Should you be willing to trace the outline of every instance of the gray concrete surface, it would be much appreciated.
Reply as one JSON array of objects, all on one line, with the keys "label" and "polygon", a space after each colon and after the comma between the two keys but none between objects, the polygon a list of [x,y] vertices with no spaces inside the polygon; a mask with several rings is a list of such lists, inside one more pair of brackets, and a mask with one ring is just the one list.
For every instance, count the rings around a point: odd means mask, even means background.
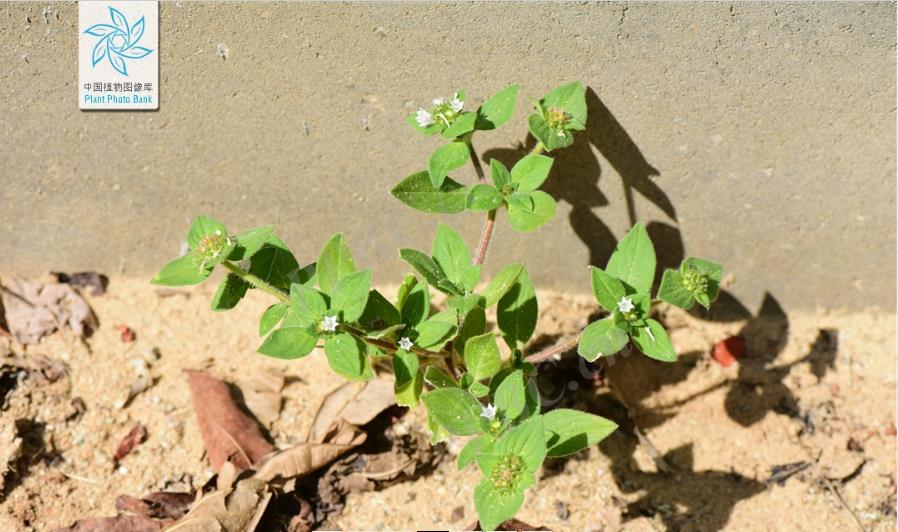
[{"label": "gray concrete surface", "polygon": [[[754,313],[767,292],[787,310],[816,306],[895,309],[895,4],[632,3],[424,4],[252,4],[162,3],[161,10],[161,109],[157,112],[83,113],[77,107],[77,4],[0,3],[0,272],[24,274],[87,269],[147,277],[177,253],[192,215],[203,212],[221,219],[235,230],[274,222],[302,261],[311,261],[330,233],[344,230],[361,265],[375,267],[375,283],[397,282],[403,269],[395,250],[400,246],[428,247],[439,217],[415,213],[391,198],[389,188],[403,177],[423,168],[437,141],[419,136],[404,124],[405,114],[431,98],[464,86],[474,103],[513,81],[522,86],[516,118],[497,132],[478,135],[474,144],[491,156],[508,157],[524,137],[528,100],[565,81],[581,78],[591,89],[589,133],[560,156],[546,189],[560,201],[556,219],[535,234],[514,235],[501,216],[486,270],[522,257],[540,287],[588,292],[587,262],[602,262],[634,217],[649,224],[667,262],[685,253],[721,261],[733,275],[732,295]],[[443,216],[475,245],[482,221],[479,214]],[[474,172],[466,168],[456,179],[472,182]]]}]

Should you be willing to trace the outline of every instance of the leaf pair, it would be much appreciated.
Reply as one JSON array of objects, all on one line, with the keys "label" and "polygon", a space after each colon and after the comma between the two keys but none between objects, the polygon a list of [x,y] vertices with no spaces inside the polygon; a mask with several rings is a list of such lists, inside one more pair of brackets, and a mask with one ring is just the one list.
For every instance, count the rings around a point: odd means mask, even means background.
[{"label": "leaf pair", "polygon": [[587,111],[584,86],[578,81],[561,86],[547,93],[535,106],[537,112],[528,116],[528,129],[547,151],[551,151],[569,146],[574,142],[573,131],[584,131],[587,118]]},{"label": "leaf pair", "polygon": [[510,171],[498,160],[492,159],[490,164],[492,184],[478,184],[471,188],[467,197],[466,206],[469,210],[480,211],[489,211],[504,205],[508,207],[510,225],[516,230],[522,232],[530,232],[544,224],[554,216],[556,205],[554,199],[544,192],[537,190],[549,175],[553,161],[550,157],[538,154],[529,154],[516,163]]}]

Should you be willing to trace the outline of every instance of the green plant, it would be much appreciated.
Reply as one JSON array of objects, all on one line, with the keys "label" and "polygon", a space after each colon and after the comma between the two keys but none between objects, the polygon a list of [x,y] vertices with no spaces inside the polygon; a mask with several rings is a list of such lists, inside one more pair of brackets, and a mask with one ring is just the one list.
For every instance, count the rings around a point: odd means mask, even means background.
[{"label": "green plant", "polygon": [[[535,381],[536,363],[576,346],[580,355],[590,361],[619,352],[629,341],[649,357],[668,363],[677,356],[662,325],[650,317],[651,306],[659,300],[687,309],[697,302],[707,307],[717,296],[722,267],[700,259],[686,258],[679,270],[665,270],[655,300],[651,295],[656,267],[654,247],[644,227],[637,223],[618,244],[605,268],[591,267],[593,294],[609,315],[588,325],[578,338],[540,352],[525,354],[525,347],[536,327],[539,308],[530,276],[521,262],[502,267],[485,286],[481,284],[482,265],[498,213],[504,211],[513,230],[534,231],[554,216],[555,200],[539,189],[550,173],[554,159],[547,154],[570,145],[576,132],[585,129],[587,112],[583,86],[578,81],[555,88],[535,103],[527,125],[537,142],[532,151],[508,168],[495,158],[489,162],[489,182],[471,142],[475,132],[495,129],[512,118],[519,88],[513,84],[487,100],[475,111],[465,110],[464,91],[408,116],[408,124],[425,135],[441,137],[445,142],[432,153],[426,169],[408,176],[391,191],[398,200],[422,212],[451,214],[467,210],[487,212],[483,233],[473,255],[460,235],[448,225],[439,225],[431,252],[402,248],[398,254],[416,272],[405,277],[393,302],[372,287],[372,271],[357,269],[344,237],[338,233],[327,242],[316,261],[303,267],[269,225],[233,235],[219,222],[200,215],[186,236],[190,252],[164,266],[152,282],[172,286],[197,284],[207,278],[217,265],[228,271],[211,302],[213,311],[232,309],[251,288],[265,291],[276,299],[260,320],[261,354],[288,359],[304,357],[321,343],[332,371],[350,380],[372,379],[376,367],[393,371],[397,404],[412,407],[423,401],[434,443],[451,435],[473,436],[457,457],[460,469],[474,462],[484,474],[473,495],[483,530],[491,530],[516,513],[544,458],[569,455],[597,443],[617,428],[612,421],[577,410],[558,409],[542,414]],[[479,180],[472,186],[461,185],[447,175],[471,160]],[[503,361],[496,333],[487,328],[485,309],[496,305],[498,332],[512,355]],[[448,295],[446,308],[432,314],[430,302],[431,287]]]}]

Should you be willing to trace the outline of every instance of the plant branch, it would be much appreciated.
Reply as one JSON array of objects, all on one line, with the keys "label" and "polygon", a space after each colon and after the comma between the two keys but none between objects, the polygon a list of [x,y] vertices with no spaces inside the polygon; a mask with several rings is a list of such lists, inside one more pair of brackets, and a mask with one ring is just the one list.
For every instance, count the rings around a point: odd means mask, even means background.
[{"label": "plant branch", "polygon": [[581,335],[579,334],[566,338],[557,344],[533,354],[528,355],[523,359],[527,362],[534,363],[542,362],[573,349],[577,346]]},{"label": "plant branch", "polygon": [[232,273],[236,275],[254,287],[272,295],[278,299],[283,303],[289,303],[289,295],[283,291],[264,281],[260,278],[242,269],[230,261],[226,260],[221,264]]},{"label": "plant branch", "polygon": [[[370,337],[363,331],[342,323],[339,327],[342,331],[346,332],[362,340],[367,343],[392,354],[400,349],[397,344],[389,341]],[[410,351],[418,355],[423,356],[441,358],[451,357],[451,354],[445,351],[435,352],[413,346]]]}]

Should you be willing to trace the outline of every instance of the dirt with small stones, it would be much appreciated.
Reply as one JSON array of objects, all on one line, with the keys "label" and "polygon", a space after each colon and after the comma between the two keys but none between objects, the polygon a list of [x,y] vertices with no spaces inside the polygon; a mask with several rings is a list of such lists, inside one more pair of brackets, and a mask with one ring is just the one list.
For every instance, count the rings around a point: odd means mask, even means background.
[{"label": "dirt with small stones", "polygon": [[[680,357],[676,364],[662,364],[633,353],[593,366],[569,357],[542,365],[539,385],[546,404],[584,409],[616,420],[622,428],[598,446],[572,457],[547,461],[517,518],[552,530],[765,529],[895,530],[895,314],[882,312],[850,313],[824,311],[786,316],[770,296],[761,308],[700,317],[665,308],[661,315]],[[193,408],[185,369],[201,369],[238,386],[261,370],[283,374],[281,411],[265,422],[274,446],[281,449],[301,442],[323,397],[342,383],[318,352],[300,361],[279,361],[256,354],[258,317],[270,302],[257,292],[228,314],[208,311],[214,284],[187,289],[160,289],[138,279],[112,278],[104,295],[84,294],[100,325],[86,342],[63,330],[25,349],[0,336],[0,473],[0,530],[47,530],[72,524],[77,518],[115,516],[118,508],[150,508],[139,499],[149,493],[199,491],[213,476]],[[462,529],[477,520],[470,495],[479,475],[473,466],[458,472],[453,458],[465,441],[456,438],[433,450],[417,439],[426,429],[422,412],[397,410],[380,415],[363,449],[345,456],[295,490],[310,497],[278,501],[293,518],[277,525],[303,531],[323,521],[328,529]],[[597,309],[591,297],[540,292],[541,323],[532,345],[543,346],[578,331]],[[710,357],[714,344],[736,334],[745,338],[745,354],[726,368]],[[146,431],[117,462],[115,456],[123,439],[140,424]],[[119,323],[135,333],[123,341]],[[651,444],[639,440],[637,426]],[[671,472],[658,471],[659,459]]]}]

